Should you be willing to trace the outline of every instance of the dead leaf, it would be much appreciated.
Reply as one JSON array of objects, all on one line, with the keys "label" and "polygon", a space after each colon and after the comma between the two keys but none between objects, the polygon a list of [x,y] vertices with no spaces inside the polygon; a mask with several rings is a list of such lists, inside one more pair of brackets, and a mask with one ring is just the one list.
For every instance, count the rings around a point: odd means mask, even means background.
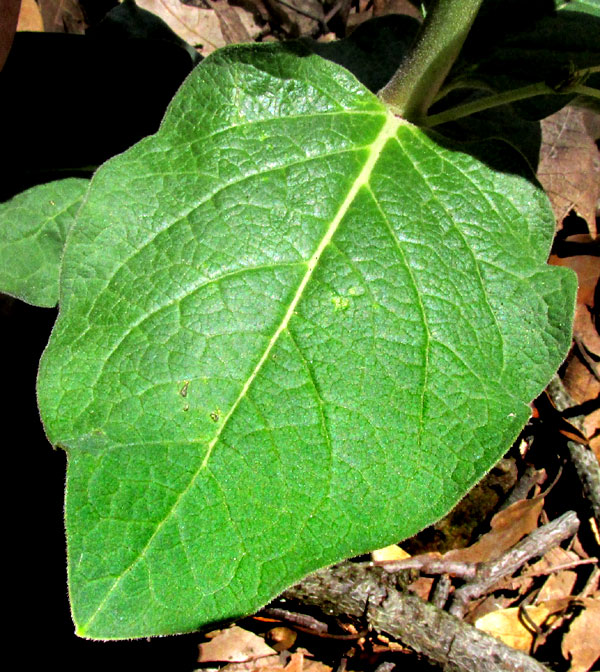
[{"label": "dead leaf", "polygon": [[570,624],[569,630],[563,638],[561,647],[563,655],[572,663],[568,672],[588,672],[600,656],[600,598],[582,600],[584,609]]},{"label": "dead leaf", "polygon": [[238,626],[233,626],[227,629],[218,632],[209,642],[200,644],[198,662],[202,663],[227,661],[232,662],[244,662],[261,657],[276,655],[276,651],[265,643],[264,639]]},{"label": "dead leaf", "polygon": [[291,655],[289,661],[285,667],[279,662],[279,656],[270,656],[243,663],[231,663],[221,668],[220,672],[253,672],[258,669],[261,672],[331,672],[332,668],[317,661],[314,661],[306,658],[304,651],[300,650]]},{"label": "dead leaf", "polygon": [[219,669],[219,672],[254,672],[259,669],[262,672],[273,672],[273,670],[280,672],[284,669],[279,663],[280,658],[278,654],[273,656],[268,656],[245,662],[238,662],[230,663]]},{"label": "dead leaf", "polygon": [[176,34],[192,46],[201,47],[201,54],[206,55],[227,44],[239,41],[251,41],[260,34],[261,28],[257,23],[252,13],[241,7],[231,6],[220,0],[213,3],[210,9],[188,6],[177,0],[137,0],[137,5],[155,14],[165,21]]},{"label": "dead leaf", "polygon": [[32,32],[44,32],[44,26],[40,9],[35,0],[22,0],[17,27],[17,32],[23,32],[27,31]]},{"label": "dead leaf", "polygon": [[[582,254],[577,254],[567,257],[558,257],[552,254],[550,258],[550,263],[570,268],[576,272],[578,279],[577,303],[590,307],[594,307],[594,295],[596,286],[600,278],[600,264],[598,256]],[[600,250],[600,245],[588,238],[588,241],[584,241],[580,244],[591,243],[598,253]],[[570,241],[571,237],[566,240]]]},{"label": "dead leaf", "polygon": [[423,16],[415,4],[414,4],[409,0],[374,0],[373,5],[373,16],[375,17],[393,14],[401,14],[410,16],[422,22]]},{"label": "dead leaf", "polygon": [[402,560],[411,557],[410,554],[405,551],[399,546],[394,544],[374,551],[371,553],[372,559],[375,562],[391,561]]},{"label": "dead leaf", "polygon": [[519,595],[509,596],[501,594],[494,594],[487,596],[477,603],[473,603],[473,605],[465,615],[464,620],[469,623],[474,623],[488,614],[509,608],[515,603],[523,598]]},{"label": "dead leaf", "polygon": [[570,597],[574,586],[578,578],[576,572],[569,570],[564,570],[550,575],[543,584],[536,598],[536,602],[544,602],[561,598]]},{"label": "dead leaf", "polygon": [[319,0],[288,0],[284,3],[277,0],[266,0],[267,5],[271,11],[278,19],[285,32],[292,37],[310,36],[314,35],[325,23],[325,18],[323,6]]},{"label": "dead leaf", "polygon": [[420,576],[419,578],[411,583],[407,586],[407,590],[419,596],[422,600],[428,601],[433,587],[434,580],[432,577]]},{"label": "dead leaf", "polygon": [[11,48],[19,16],[21,0],[5,0],[3,4],[2,12],[0,12],[0,69],[1,71]]},{"label": "dead leaf", "polygon": [[84,34],[87,26],[80,6],[78,0],[37,0],[43,21],[45,32],[54,32],[74,34]]},{"label": "dead leaf", "polygon": [[600,462],[600,409],[599,409],[587,415],[584,424],[584,430],[589,439],[589,444],[599,462]]},{"label": "dead leaf", "polygon": [[293,630],[284,626],[277,626],[273,628],[266,634],[265,639],[274,650],[278,652],[290,649],[296,641],[297,633]]},{"label": "dead leaf", "polygon": [[[592,313],[600,308],[595,305],[596,292],[600,279],[600,262],[598,256],[586,255],[577,255],[561,258],[551,254],[550,263],[571,268],[576,272],[578,279],[577,303],[574,324],[574,336],[576,344],[569,357],[562,378],[567,391],[576,403],[580,404],[598,398],[600,394],[600,367],[597,362],[600,357],[600,335],[592,318]],[[588,414],[584,421],[584,433],[590,441],[590,446],[600,461],[600,436],[596,435],[600,422],[600,409]]]},{"label": "dead leaf", "polygon": [[[480,618],[474,623],[477,628],[499,639],[509,646],[522,651],[529,652],[533,643],[534,635],[529,627],[524,626],[518,606],[491,612]],[[540,627],[552,612],[545,605],[527,607],[526,611],[528,618]]]},{"label": "dead leaf", "polygon": [[598,256],[586,255],[577,255],[561,258],[551,254],[549,262],[554,265],[570,268],[576,272],[578,280],[577,302],[574,326],[574,337],[585,345],[590,352],[600,358],[600,337],[592,319],[592,311],[594,307],[596,287],[600,280],[600,260]]},{"label": "dead leaf", "polygon": [[240,17],[239,9],[228,4],[227,0],[216,0],[213,4],[213,8],[217,14],[219,21],[223,38],[226,44],[245,43],[252,41],[251,37]]},{"label": "dead leaf", "polygon": [[[574,401],[579,404],[597,397],[600,393],[600,382],[589,370],[584,361],[573,351],[567,360],[567,365],[561,378],[566,390]],[[584,432],[588,438],[593,434],[593,424]],[[596,429],[600,424],[596,421],[595,425]]]},{"label": "dead leaf", "polygon": [[[294,672],[298,671],[307,672],[331,672],[332,668],[316,660],[307,659],[305,654],[299,651],[299,652],[292,654],[290,661],[286,667],[284,672]],[[295,668],[291,667],[295,664]]]},{"label": "dead leaf", "polygon": [[571,550],[566,550],[558,546],[547,551],[542,558],[528,568],[525,572],[527,576],[537,576],[550,573],[554,568],[580,561],[580,557]]},{"label": "dead leaf", "polygon": [[452,550],[444,554],[444,559],[466,562],[483,562],[496,559],[506,550],[515,545],[519,540],[537,527],[537,521],[542,509],[544,500],[543,495],[535,498],[518,501],[495,515],[490,522],[491,531],[483,535],[478,541],[467,548]]},{"label": "dead leaf", "polygon": [[598,234],[595,220],[597,203],[600,196],[600,156],[595,141],[600,135],[600,123],[594,111],[567,106],[558,112],[542,121],[542,142],[538,172],[538,177],[549,196],[559,226],[572,209],[586,221],[591,235],[595,239]]}]

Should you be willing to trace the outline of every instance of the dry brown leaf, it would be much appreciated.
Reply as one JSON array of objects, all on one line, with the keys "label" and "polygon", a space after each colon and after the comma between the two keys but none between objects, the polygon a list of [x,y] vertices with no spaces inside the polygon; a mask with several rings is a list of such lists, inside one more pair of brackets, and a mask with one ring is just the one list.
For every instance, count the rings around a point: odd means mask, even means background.
[{"label": "dry brown leaf", "polygon": [[217,14],[219,21],[223,38],[226,44],[246,43],[252,41],[250,34],[246,28],[240,17],[239,9],[228,4],[227,0],[216,0],[213,4],[213,8]]},{"label": "dry brown leaf", "polygon": [[587,415],[584,424],[584,431],[589,439],[589,444],[599,462],[600,462],[600,409],[599,409]]},{"label": "dry brown leaf", "polygon": [[409,0],[374,0],[373,5],[373,17],[382,16],[390,14],[402,14],[410,16],[420,21],[423,21],[423,16],[417,7]]},{"label": "dry brown leaf", "polygon": [[[292,654],[290,661],[286,667],[284,672],[294,672],[298,671],[307,672],[331,672],[332,668],[319,661],[306,658],[305,654],[300,651],[299,652]],[[290,667],[295,664],[295,668]]]},{"label": "dry brown leaf", "polygon": [[292,37],[309,36],[313,35],[324,23],[325,16],[322,3],[318,0],[286,0],[285,4],[278,0],[265,0],[267,5],[273,14],[279,21],[283,29]]},{"label": "dry brown leaf", "polygon": [[297,632],[285,626],[277,626],[268,631],[265,638],[268,643],[274,650],[278,652],[291,649],[297,638]]},{"label": "dry brown leaf", "polygon": [[576,572],[569,570],[563,570],[550,575],[543,584],[536,598],[537,603],[543,602],[571,596],[573,588],[578,578]]},{"label": "dry brown leaf", "polygon": [[597,256],[587,255],[577,255],[561,258],[551,254],[549,262],[554,265],[570,268],[576,272],[578,281],[577,304],[574,325],[574,336],[584,344],[589,351],[600,357],[600,337],[593,323],[590,310],[594,308],[594,296],[596,287],[600,279],[600,261]]},{"label": "dry brown leaf", "polygon": [[500,610],[504,610],[510,607],[517,602],[522,599],[519,595],[510,596],[501,594],[493,594],[486,597],[477,603],[474,603],[464,618],[465,621],[472,624],[490,613]]},{"label": "dry brown leaf", "polygon": [[549,573],[554,568],[573,563],[582,559],[573,551],[564,549],[558,546],[551,549],[538,561],[529,567],[525,573],[529,576],[536,576]]},{"label": "dry brown leaf", "polygon": [[[600,392],[600,381],[590,371],[588,366],[573,352],[568,359],[562,380],[566,390],[576,403],[582,403],[599,398]],[[600,434],[598,430],[600,426],[600,408],[586,415],[583,421],[583,433],[589,440],[590,447],[600,463]]]},{"label": "dry brown leaf", "polygon": [[230,663],[219,669],[219,672],[254,672],[259,669],[262,672],[271,672],[276,669],[279,672],[284,669],[279,663],[279,656],[278,654],[274,656],[268,656],[245,662],[238,662]]},{"label": "dry brown leaf", "polygon": [[600,656],[600,598],[582,600],[584,609],[570,624],[569,630],[563,638],[561,647],[563,655],[572,663],[568,672],[588,672]]},{"label": "dry brown leaf", "polygon": [[[566,368],[563,374],[562,381],[566,390],[574,401],[579,404],[597,397],[600,392],[600,382],[589,370],[585,363],[579,358],[575,352],[572,352],[568,359]],[[593,425],[587,428],[586,434],[589,438],[591,432],[593,435]]]},{"label": "dry brown leaf", "polygon": [[242,41],[250,41],[258,35],[261,29],[256,22],[252,13],[241,7],[229,5],[223,1],[214,2],[210,10],[186,5],[177,0],[136,0],[138,6],[150,11],[164,20],[177,35],[194,47],[200,45],[202,54],[207,55],[213,51],[230,43]]},{"label": "dry brown leaf", "polygon": [[590,233],[594,238],[598,235],[595,220],[597,203],[600,196],[600,157],[595,141],[600,135],[600,124],[594,111],[567,106],[553,115],[542,121],[542,142],[538,172],[538,177],[550,198],[557,221],[560,225],[568,213],[573,210],[587,222]]},{"label": "dry brown leaf", "polygon": [[17,27],[17,32],[23,32],[27,31],[34,32],[44,32],[44,25],[40,9],[35,0],[22,0]]},{"label": "dry brown leaf", "polygon": [[[523,624],[518,607],[513,607],[491,612],[480,618],[474,623],[477,628],[497,638],[513,648],[528,652],[533,644],[533,634],[530,629]],[[527,607],[527,616],[539,627],[544,623],[552,611],[544,605]]]},{"label": "dry brown leaf", "polygon": [[0,14],[0,70],[2,70],[12,44],[18,20],[21,3],[20,0],[4,0]]},{"label": "dry brown leaf", "polygon": [[285,667],[279,661],[279,656],[270,656],[243,663],[231,663],[221,668],[220,672],[254,672],[259,669],[262,672],[331,672],[331,667],[317,661],[307,659],[303,651],[299,650],[290,656],[290,660]]},{"label": "dry brown leaf", "polygon": [[537,521],[543,506],[543,495],[535,498],[518,501],[495,515],[490,522],[491,531],[483,535],[478,541],[467,548],[452,550],[444,554],[444,559],[466,562],[483,562],[496,559],[505,551],[515,545],[519,540],[537,527]]},{"label": "dry brown leaf", "polygon": [[430,594],[433,586],[434,580],[432,577],[420,576],[419,578],[408,585],[407,590],[415,594],[425,601],[429,601]]},{"label": "dry brown leaf", "polygon": [[405,551],[400,547],[395,544],[374,551],[371,553],[372,559],[375,562],[389,561],[402,560],[411,557],[410,554]]},{"label": "dry brown leaf", "polygon": [[[600,280],[600,262],[598,257],[590,255],[576,255],[562,258],[552,255],[549,262],[555,265],[568,267],[576,272],[578,279],[577,303],[574,324],[574,337],[577,343],[593,356],[600,357],[600,336],[592,318],[592,309],[598,309],[594,305],[596,288]],[[567,391],[577,404],[597,398],[600,393],[600,367],[592,357],[587,357],[587,365],[574,349],[569,358],[562,379]],[[600,410],[588,415],[584,422],[584,432],[590,440],[600,425]],[[600,460],[600,437],[593,439],[591,446]],[[589,368],[596,371],[595,376]]]},{"label": "dry brown leaf", "polygon": [[86,25],[82,11],[80,6],[78,0],[37,0],[42,16],[45,32],[54,32],[74,34],[85,34]]},{"label": "dry brown leaf", "polygon": [[217,633],[209,642],[200,644],[198,662],[204,663],[225,661],[234,662],[244,662],[262,657],[276,655],[275,651],[265,643],[264,639],[238,626],[233,626]]},{"label": "dry brown leaf", "polygon": [[[301,668],[302,672],[331,672],[332,668],[319,661],[315,660],[311,660],[304,657],[303,660],[303,664]],[[289,666],[292,662],[291,660],[289,665],[285,668],[287,672],[291,672]],[[292,659],[296,656],[300,655],[300,653],[294,653],[291,657]]]}]

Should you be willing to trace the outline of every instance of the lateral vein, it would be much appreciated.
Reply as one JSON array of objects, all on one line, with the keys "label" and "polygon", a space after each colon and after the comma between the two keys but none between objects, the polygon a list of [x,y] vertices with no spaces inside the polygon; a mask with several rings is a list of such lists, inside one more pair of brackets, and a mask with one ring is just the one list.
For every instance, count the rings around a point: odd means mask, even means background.
[{"label": "lateral vein", "polygon": [[369,157],[359,175],[353,184],[327,231],[312,256],[307,263],[307,269],[281,322],[271,338],[259,361],[245,383],[237,398],[224,418],[218,430],[208,446],[207,452],[200,468],[206,467],[214,447],[218,441],[224,428],[251,386],[281,334],[287,327],[324,250],[331,241],[341,221],[347,212],[361,187],[368,184],[369,178],[383,148],[389,139],[395,136],[398,127],[401,122],[390,114],[384,126],[371,146]]},{"label": "lateral vein", "polygon": [[368,183],[372,172],[387,141],[396,136],[397,129],[403,122],[389,113],[386,121],[373,143],[370,145],[368,158],[363,168],[353,184],[313,255],[306,263],[307,269],[282,320],[270,340],[262,355],[257,363],[209,444],[201,464],[191,478],[188,484],[175,501],[137,556],[125,570],[117,577],[105,596],[85,625],[78,629],[79,634],[85,634],[119,584],[144,556],[155,538],[176,509],[183,498],[191,489],[200,473],[205,469],[215,446],[228,422],[249,390],[282,333],[287,327],[324,250],[331,241],[342,220],[348,211],[359,190]]}]

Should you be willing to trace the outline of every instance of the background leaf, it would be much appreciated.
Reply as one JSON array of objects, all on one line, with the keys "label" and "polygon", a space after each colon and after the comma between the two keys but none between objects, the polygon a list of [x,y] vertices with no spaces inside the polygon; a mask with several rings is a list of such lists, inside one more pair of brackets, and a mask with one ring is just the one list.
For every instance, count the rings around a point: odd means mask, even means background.
[{"label": "background leaf", "polygon": [[31,304],[43,307],[54,307],[58,301],[59,275],[61,259],[67,233],[75,220],[75,216],[89,184],[89,180],[72,178],[37,186],[20,194],[0,205],[0,290]]},{"label": "background leaf", "polygon": [[600,4],[599,0],[567,0],[566,2],[563,0],[555,0],[555,2],[557,9],[564,10],[581,12],[593,16],[600,18]]},{"label": "background leaf", "polygon": [[[465,89],[489,91],[506,91],[543,81],[558,89],[576,71],[600,65],[600,17],[570,10],[571,2],[562,11],[555,11],[553,1],[537,0],[527,3],[510,0],[485,0],[462,51],[449,76],[449,81],[460,82]],[[518,113],[528,119],[541,119],[557,111],[570,102],[574,94],[538,96],[512,104]],[[459,96],[466,100],[466,90],[457,90],[430,111],[435,112],[461,102]],[[588,86],[600,88],[600,74],[591,75],[585,82]]]},{"label": "background leaf", "polygon": [[60,315],[41,364],[38,391],[41,413],[50,441],[67,449],[69,460],[66,509],[70,594],[78,634],[94,638],[121,638],[190,631],[206,623],[250,612],[313,569],[405,538],[444,514],[502,455],[529,416],[528,402],[540,392],[566,353],[576,284],[570,271],[545,266],[553,230],[553,212],[538,186],[522,176],[522,160],[501,143],[487,145],[484,162],[396,119],[350,73],[296,45],[243,46],[214,54],[192,73],[172,103],[159,133],[105,164],[96,174],[65,249]]}]

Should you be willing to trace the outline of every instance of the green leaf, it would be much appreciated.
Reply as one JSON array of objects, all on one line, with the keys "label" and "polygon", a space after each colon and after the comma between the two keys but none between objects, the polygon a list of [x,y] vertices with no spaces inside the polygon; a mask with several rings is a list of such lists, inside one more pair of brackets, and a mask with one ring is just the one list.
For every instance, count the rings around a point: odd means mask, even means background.
[{"label": "green leaf", "polygon": [[33,187],[0,205],[0,291],[14,296],[28,303],[42,307],[53,307],[58,302],[59,270],[66,236],[75,219],[75,215],[89,184],[89,180],[72,178]]},{"label": "green leaf", "polygon": [[566,2],[563,0],[554,0],[558,10],[564,10],[580,12],[592,16],[600,18],[600,0],[571,0]]},{"label": "green leaf", "polygon": [[553,232],[553,214],[541,189],[521,175],[520,159],[501,144],[487,146],[486,163],[397,119],[347,71],[291,44],[234,47],[209,57],[189,77],[171,105],[159,133],[110,161],[96,173],[65,250],[60,315],[41,364],[38,391],[47,436],[69,453],[66,510],[70,596],[78,634],[92,638],[126,638],[190,631],[210,622],[249,613],[311,570],[404,538],[442,516],[493,466],[517,435],[530,413],[527,403],[541,391],[567,352],[576,283],[572,273],[545,265]]},{"label": "green leaf", "polygon": [[[542,95],[512,104],[519,114],[528,119],[542,119],[568,104],[576,94],[564,94],[561,87],[575,71],[600,66],[600,19],[580,12],[570,12],[571,2],[564,11],[548,12],[553,8],[544,2],[520,3],[510,11],[504,0],[485,2],[461,53],[449,77],[449,81],[468,89],[502,92],[542,82],[556,89],[557,95]],[[593,74],[585,83],[596,88],[600,80]],[[519,14],[522,6],[525,12],[516,26],[514,17]],[[435,113],[448,106],[449,101],[442,101]]]}]

